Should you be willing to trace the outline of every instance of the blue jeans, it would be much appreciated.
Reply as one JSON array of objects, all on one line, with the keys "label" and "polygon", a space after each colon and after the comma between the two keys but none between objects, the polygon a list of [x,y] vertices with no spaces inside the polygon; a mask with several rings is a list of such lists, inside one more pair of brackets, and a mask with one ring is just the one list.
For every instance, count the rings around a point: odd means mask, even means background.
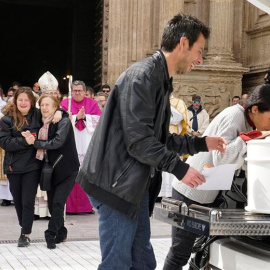
[{"label": "blue jeans", "polygon": [[103,204],[92,197],[90,197],[91,203],[98,211],[99,217],[99,232],[102,261],[97,270],[152,270],[156,268],[156,262],[154,252],[150,240],[150,229],[149,210],[148,206],[149,200],[148,194],[141,203],[140,208],[140,213],[138,219],[134,220],[123,214]]}]

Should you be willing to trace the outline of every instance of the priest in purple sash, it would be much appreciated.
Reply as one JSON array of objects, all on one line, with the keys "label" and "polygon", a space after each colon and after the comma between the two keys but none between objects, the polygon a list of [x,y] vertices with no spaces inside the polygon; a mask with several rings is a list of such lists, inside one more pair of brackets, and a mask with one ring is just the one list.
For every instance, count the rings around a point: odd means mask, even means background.
[{"label": "priest in purple sash", "polygon": [[[98,103],[94,100],[90,98],[86,97],[86,87],[83,81],[76,80],[72,84],[71,112],[72,116],[72,122],[74,126],[74,130],[75,136],[76,146],[79,158],[80,164],[82,164],[85,154],[89,144],[98,121],[101,114],[101,110],[99,108]],[[74,187],[68,198],[66,205],[66,213],[93,213],[92,205],[86,194],[77,182]],[[68,99],[64,99],[61,103],[61,106],[63,109],[68,111]]]}]

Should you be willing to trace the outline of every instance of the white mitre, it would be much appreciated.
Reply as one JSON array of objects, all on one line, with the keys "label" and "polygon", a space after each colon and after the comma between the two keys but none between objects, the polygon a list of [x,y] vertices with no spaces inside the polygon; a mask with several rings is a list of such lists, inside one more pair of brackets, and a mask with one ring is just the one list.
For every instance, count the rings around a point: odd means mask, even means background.
[{"label": "white mitre", "polygon": [[42,75],[39,79],[38,81],[41,91],[44,92],[51,90],[57,90],[58,86],[58,82],[56,78],[48,71]]}]

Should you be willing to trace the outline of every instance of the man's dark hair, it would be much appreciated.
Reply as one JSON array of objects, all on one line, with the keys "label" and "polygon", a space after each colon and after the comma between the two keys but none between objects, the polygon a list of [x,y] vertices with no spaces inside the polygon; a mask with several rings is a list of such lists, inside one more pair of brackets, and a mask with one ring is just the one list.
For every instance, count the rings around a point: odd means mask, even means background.
[{"label": "man's dark hair", "polygon": [[20,87],[20,83],[16,81],[14,81],[11,86],[11,87],[16,86]]},{"label": "man's dark hair", "polygon": [[192,97],[192,101],[197,101],[201,102],[201,97],[198,95],[194,94]]},{"label": "man's dark hair", "polygon": [[236,98],[238,98],[240,100],[241,99],[240,96],[233,96],[232,100]]},{"label": "man's dark hair", "polygon": [[12,87],[10,87],[7,91],[7,92],[12,91],[13,93],[17,90]]},{"label": "man's dark hair", "polygon": [[171,19],[167,24],[165,28],[162,36],[161,45],[161,49],[167,52],[172,52],[179,42],[181,37],[186,37],[189,41],[189,48],[191,48],[198,38],[201,32],[206,40],[210,34],[210,29],[201,22],[196,18],[190,15],[178,14]]},{"label": "man's dark hair", "polygon": [[95,93],[94,89],[90,86],[86,86],[86,90],[93,94],[95,94]]},{"label": "man's dark hair", "polygon": [[105,88],[111,89],[109,88],[111,87],[107,84],[103,84],[101,87],[101,91]]}]

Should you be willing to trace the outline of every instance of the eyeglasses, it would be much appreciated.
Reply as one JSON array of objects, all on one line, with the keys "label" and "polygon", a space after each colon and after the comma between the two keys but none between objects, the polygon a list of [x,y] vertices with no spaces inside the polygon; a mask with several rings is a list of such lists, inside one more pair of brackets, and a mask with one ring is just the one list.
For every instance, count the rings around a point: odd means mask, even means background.
[{"label": "eyeglasses", "polygon": [[109,93],[111,91],[109,90],[102,90],[103,93]]},{"label": "eyeglasses", "polygon": [[200,101],[193,101],[194,104],[200,104]]},{"label": "eyeglasses", "polygon": [[79,94],[85,91],[83,90],[72,90],[72,92],[76,93],[80,93]]}]

